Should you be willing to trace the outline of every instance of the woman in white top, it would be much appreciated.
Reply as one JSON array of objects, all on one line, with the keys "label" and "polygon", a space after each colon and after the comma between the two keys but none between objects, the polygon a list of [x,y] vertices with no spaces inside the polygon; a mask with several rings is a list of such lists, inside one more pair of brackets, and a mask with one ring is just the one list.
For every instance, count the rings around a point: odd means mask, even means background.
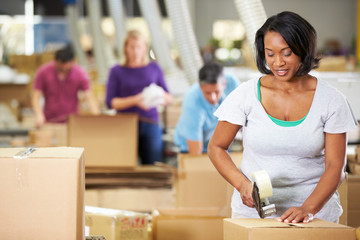
[{"label": "woman in white top", "polygon": [[[232,92],[214,114],[220,119],[208,147],[208,154],[214,165],[221,174],[235,189],[232,200],[232,217],[240,216],[254,218],[259,217],[254,205],[252,193],[251,173],[261,170],[267,171],[272,182],[273,192],[270,202],[275,203],[277,211],[277,220],[288,223],[307,222],[312,220],[312,216],[330,221],[337,221],[342,212],[337,189],[344,177],[345,157],[347,141],[346,132],[355,127],[357,123],[345,97],[333,87],[309,74],[311,70],[318,67],[319,60],[316,56],[316,31],[304,18],[292,12],[283,12],[267,19],[263,26],[257,31],[255,41],[257,53],[256,60],[259,71],[265,75],[260,78],[247,81]],[[238,170],[227,151],[236,134],[241,129],[243,136],[243,160]]]}]

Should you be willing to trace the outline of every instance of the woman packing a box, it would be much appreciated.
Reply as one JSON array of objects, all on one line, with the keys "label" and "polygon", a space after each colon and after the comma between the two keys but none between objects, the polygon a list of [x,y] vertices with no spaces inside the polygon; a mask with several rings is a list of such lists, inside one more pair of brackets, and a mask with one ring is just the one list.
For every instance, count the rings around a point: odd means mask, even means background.
[{"label": "woman packing a box", "polygon": [[[314,217],[330,221],[337,222],[342,212],[337,189],[344,177],[345,155],[347,140],[346,133],[358,124],[344,95],[324,81],[309,74],[311,70],[318,67],[319,60],[316,56],[316,31],[304,18],[292,12],[282,12],[269,18],[257,32],[255,39],[257,68],[264,76],[243,83],[229,95],[215,113],[219,120],[208,147],[208,154],[214,165],[226,180],[236,188],[232,198],[232,217],[259,218],[258,213],[254,207],[252,192],[251,174],[264,169],[271,179],[273,193],[269,201],[277,206],[277,220],[287,223],[308,222]],[[240,170],[236,167],[227,151],[238,130],[242,130],[244,151]]]}]

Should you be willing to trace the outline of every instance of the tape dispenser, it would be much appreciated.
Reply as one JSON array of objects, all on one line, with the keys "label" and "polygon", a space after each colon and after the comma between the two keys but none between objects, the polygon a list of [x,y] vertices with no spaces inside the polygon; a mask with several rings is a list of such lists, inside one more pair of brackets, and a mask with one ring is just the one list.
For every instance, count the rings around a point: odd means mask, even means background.
[{"label": "tape dispenser", "polygon": [[272,196],[272,186],[270,178],[268,174],[265,170],[261,170],[261,171],[254,172],[252,175],[252,179],[253,187],[252,195],[255,205],[255,207],[259,214],[260,218],[264,218],[271,215],[276,214],[276,211],[275,204],[270,204],[269,200],[268,198]]}]

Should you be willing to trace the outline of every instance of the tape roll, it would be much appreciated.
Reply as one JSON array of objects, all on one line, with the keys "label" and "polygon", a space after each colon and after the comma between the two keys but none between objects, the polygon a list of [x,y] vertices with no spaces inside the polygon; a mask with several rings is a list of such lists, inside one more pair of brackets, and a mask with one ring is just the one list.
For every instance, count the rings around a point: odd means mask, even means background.
[{"label": "tape roll", "polygon": [[272,186],[270,178],[268,174],[265,170],[261,170],[261,171],[254,172],[252,175],[252,182],[256,182],[256,184],[259,190],[259,193],[260,199],[264,199],[272,196]]}]

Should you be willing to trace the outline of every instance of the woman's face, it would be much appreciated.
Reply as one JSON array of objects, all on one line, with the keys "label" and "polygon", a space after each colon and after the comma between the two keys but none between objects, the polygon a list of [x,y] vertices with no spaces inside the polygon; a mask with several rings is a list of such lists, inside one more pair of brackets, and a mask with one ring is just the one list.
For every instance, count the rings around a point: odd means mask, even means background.
[{"label": "woman's face", "polygon": [[276,79],[283,81],[290,81],[296,74],[300,66],[301,62],[301,58],[294,54],[284,39],[279,33],[270,31],[265,34],[264,38],[265,56],[266,61],[268,66]]},{"label": "woman's face", "polygon": [[137,65],[142,65],[144,62],[144,58],[147,51],[147,48],[145,43],[143,39],[139,39],[131,38],[127,41],[125,48],[125,52],[128,64]]}]

